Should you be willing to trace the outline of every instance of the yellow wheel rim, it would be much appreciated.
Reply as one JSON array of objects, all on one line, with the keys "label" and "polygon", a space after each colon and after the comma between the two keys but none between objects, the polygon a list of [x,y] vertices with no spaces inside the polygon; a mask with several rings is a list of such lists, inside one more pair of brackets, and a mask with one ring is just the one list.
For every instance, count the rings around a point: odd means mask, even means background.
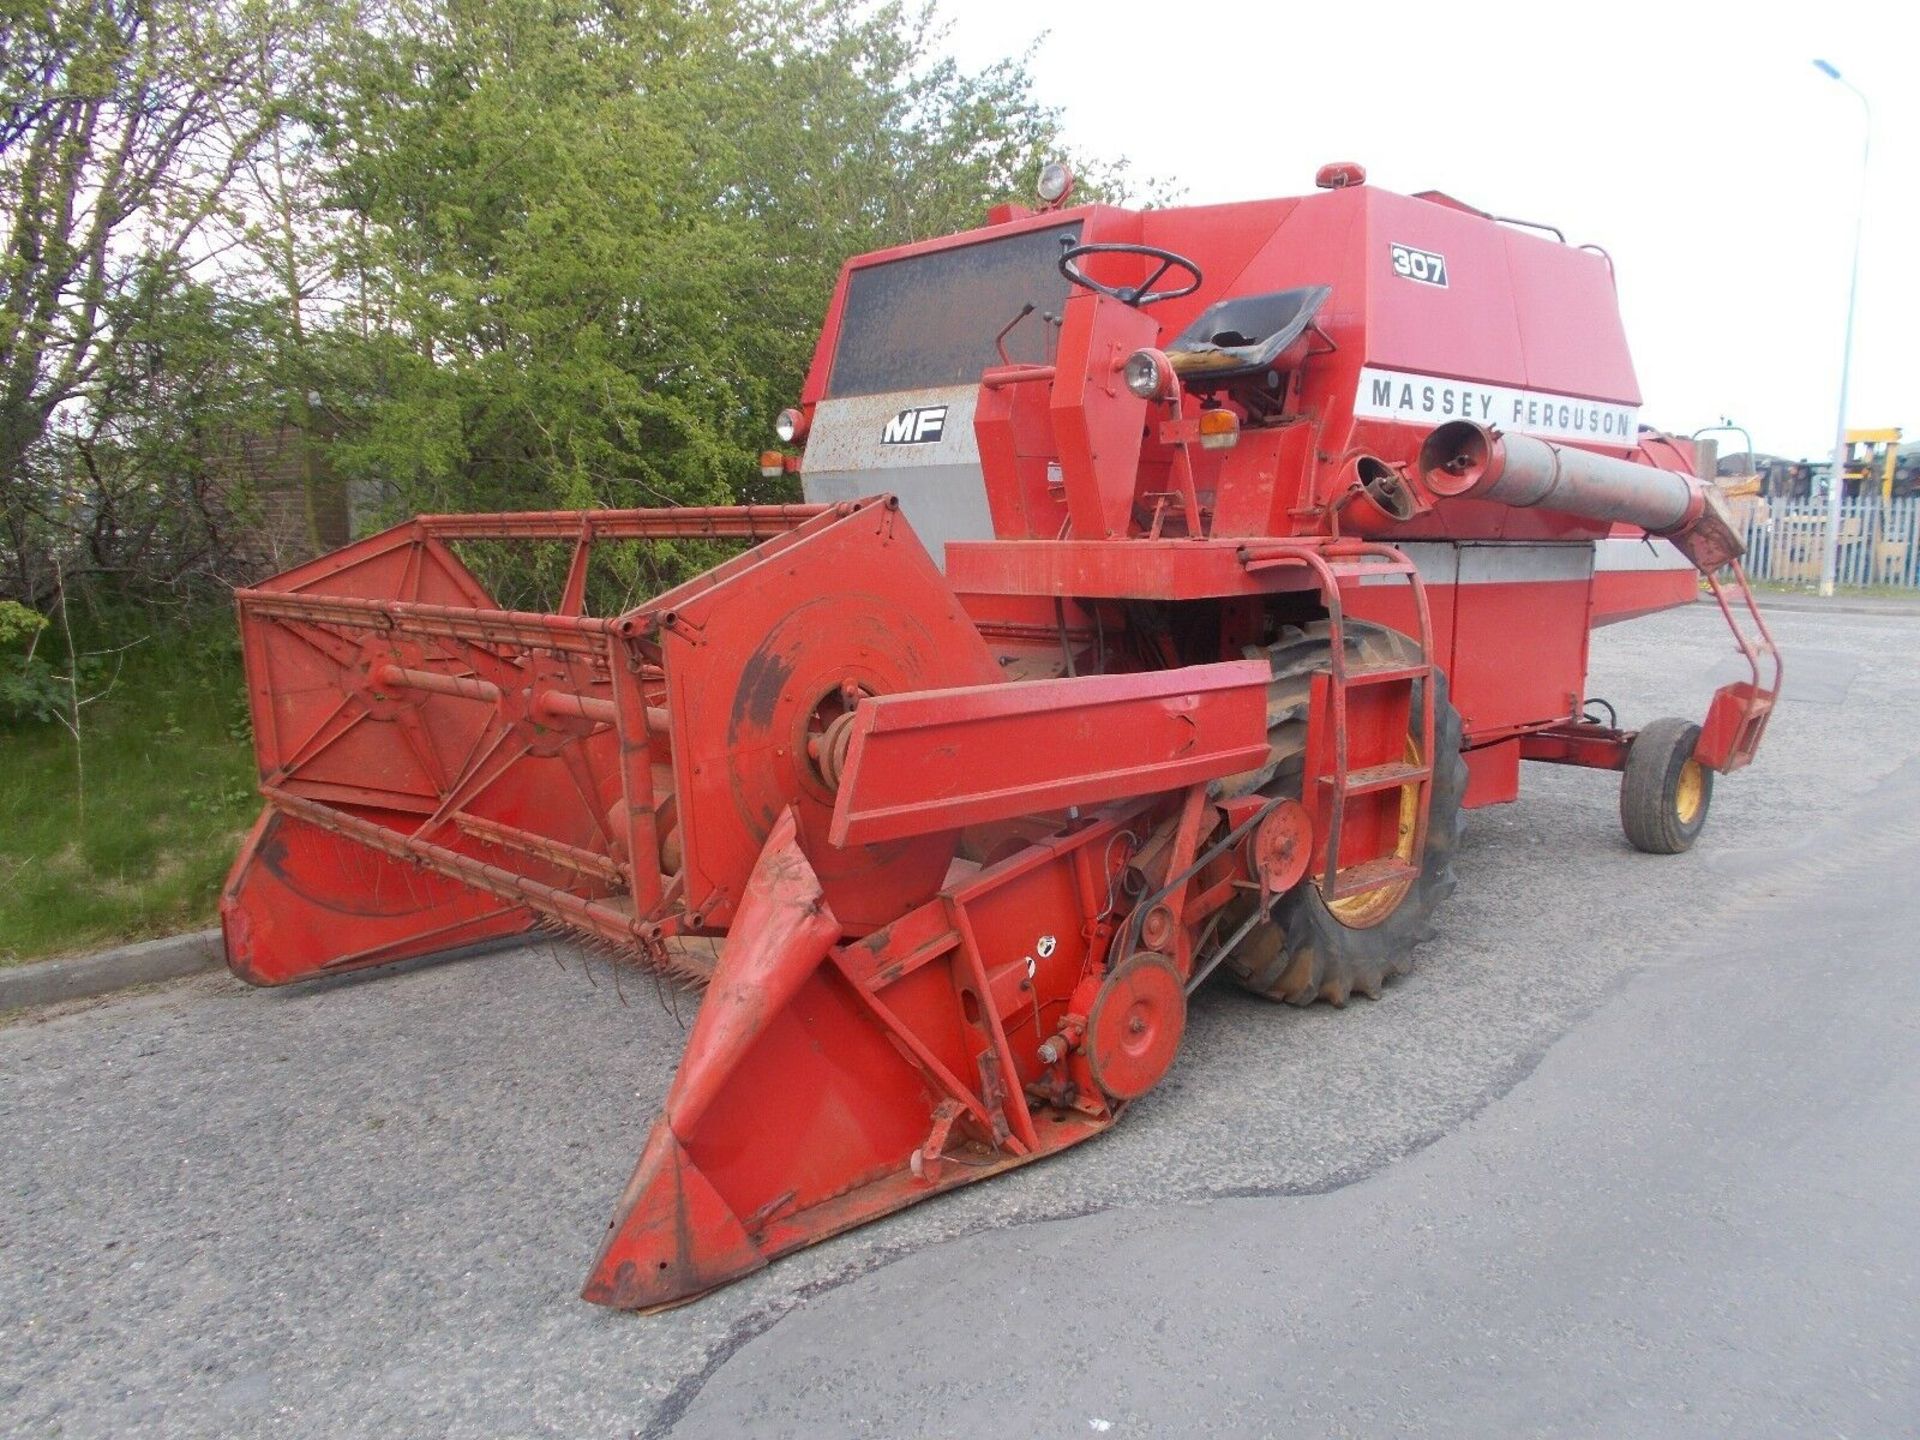
[{"label": "yellow wheel rim", "polygon": [[1684,764],[1677,781],[1675,795],[1675,814],[1680,823],[1685,826],[1692,826],[1700,816],[1705,800],[1705,785],[1703,768],[1696,759],[1689,758]]},{"label": "yellow wheel rim", "polygon": [[[1413,879],[1393,881],[1326,903],[1329,913],[1346,928],[1361,929],[1377,925],[1394,912],[1412,886]],[[1396,859],[1411,862],[1419,809],[1419,787],[1411,784],[1401,787],[1395,853]],[[1409,736],[1405,752],[1407,763],[1417,763],[1419,754],[1418,744]]]}]

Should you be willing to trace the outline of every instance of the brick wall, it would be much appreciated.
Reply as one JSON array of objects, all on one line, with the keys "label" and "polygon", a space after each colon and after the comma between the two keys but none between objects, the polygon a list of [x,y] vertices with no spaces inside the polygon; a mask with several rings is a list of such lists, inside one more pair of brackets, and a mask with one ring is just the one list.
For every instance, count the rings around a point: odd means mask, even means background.
[{"label": "brick wall", "polygon": [[[256,503],[256,540],[274,568],[282,568],[347,543],[352,537],[347,485],[332,470],[327,454],[332,428],[323,417],[310,437],[284,422],[271,430],[240,437],[233,456],[234,478],[247,484]],[[313,476],[312,495],[318,549],[309,530],[305,476],[310,462]]]}]

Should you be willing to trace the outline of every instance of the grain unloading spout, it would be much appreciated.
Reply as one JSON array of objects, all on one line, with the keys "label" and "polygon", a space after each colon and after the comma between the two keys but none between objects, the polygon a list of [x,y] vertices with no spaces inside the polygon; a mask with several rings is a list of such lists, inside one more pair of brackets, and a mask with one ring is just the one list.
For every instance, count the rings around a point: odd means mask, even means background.
[{"label": "grain unloading spout", "polygon": [[[1470,421],[1454,421],[1433,430],[1421,445],[1417,466],[1426,487],[1443,498],[1475,498],[1525,508],[1544,508],[1603,522],[1632,524],[1670,541],[1701,573],[1749,666],[1749,679],[1724,684],[1715,692],[1694,758],[1721,773],[1745,767],[1757,751],[1782,681],[1781,659],[1738,562],[1745,550],[1716,488],[1693,476],[1628,461],[1516,432],[1503,433]],[[1719,574],[1724,570],[1731,576],[1734,599],[1731,605]]]},{"label": "grain unloading spout", "polygon": [[1520,432],[1501,432],[1472,421],[1454,421],[1432,430],[1421,447],[1417,468],[1428,489],[1442,498],[1478,498],[1523,508],[1543,508],[1603,522],[1632,524],[1668,539],[1702,571],[1712,571],[1740,557],[1745,551],[1714,488],[1691,476],[1554,443]]}]

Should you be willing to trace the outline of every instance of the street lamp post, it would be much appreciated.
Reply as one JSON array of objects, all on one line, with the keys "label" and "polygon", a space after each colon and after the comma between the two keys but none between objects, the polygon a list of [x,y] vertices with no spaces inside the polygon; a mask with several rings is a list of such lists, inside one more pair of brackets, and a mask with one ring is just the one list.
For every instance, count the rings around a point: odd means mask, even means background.
[{"label": "street lamp post", "polygon": [[1821,73],[1849,90],[1863,105],[1864,129],[1860,199],[1857,207],[1853,253],[1842,362],[1835,444],[1829,483],[1827,524],[1819,592],[1824,598],[1834,595],[1838,555],[1839,529],[1848,454],[1847,433],[1847,411],[1854,318],[1858,284],[1859,262],[1871,150],[1872,112],[1866,96],[1825,59],[1816,59],[1813,63]]}]

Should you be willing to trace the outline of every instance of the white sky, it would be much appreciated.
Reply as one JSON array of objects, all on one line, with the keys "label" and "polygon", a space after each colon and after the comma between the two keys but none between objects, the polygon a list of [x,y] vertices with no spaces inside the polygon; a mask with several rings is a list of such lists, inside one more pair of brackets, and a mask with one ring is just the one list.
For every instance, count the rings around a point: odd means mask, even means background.
[{"label": "white sky", "polygon": [[1121,0],[944,0],[952,52],[972,67],[1018,50],[1046,31],[1034,65],[1040,96],[1064,109],[1069,140],[1092,153],[1129,156],[1139,173],[1173,180],[1189,204],[1305,193],[1320,162],[1358,159],[1374,182],[1399,191],[1439,188],[1485,210],[1557,224],[1573,243],[1600,242],[1613,254],[1648,422],[1683,434],[1727,416],[1748,426],[1762,452],[1824,457],[1833,446],[1848,271],[1860,187],[1861,105],[1810,64],[1816,55],[1832,61],[1874,104],[1874,127],[1849,408],[1853,427],[1897,425],[1920,441],[1920,11],[1908,0],[1697,6],[1612,0],[1401,4],[1396,0],[1296,5],[1234,0],[1148,5]]}]

